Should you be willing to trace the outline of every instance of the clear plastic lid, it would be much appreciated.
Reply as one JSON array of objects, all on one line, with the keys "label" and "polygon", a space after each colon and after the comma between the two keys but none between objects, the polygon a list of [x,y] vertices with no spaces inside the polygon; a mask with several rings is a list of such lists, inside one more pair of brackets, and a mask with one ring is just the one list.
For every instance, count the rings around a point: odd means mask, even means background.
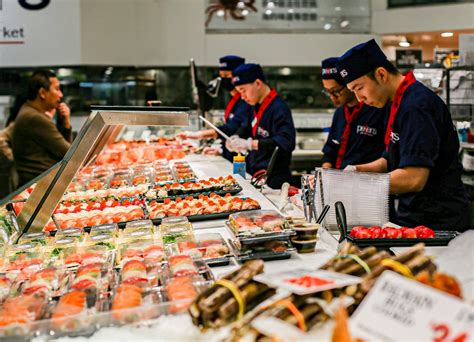
[{"label": "clear plastic lid", "polygon": [[135,229],[139,229],[146,228],[153,229],[153,222],[150,220],[136,220],[138,221],[128,222],[125,227],[125,228],[131,230]]},{"label": "clear plastic lid", "polygon": [[116,235],[118,232],[118,225],[115,223],[111,223],[113,224],[108,224],[92,226],[89,235],[91,236],[108,234],[112,235]]}]

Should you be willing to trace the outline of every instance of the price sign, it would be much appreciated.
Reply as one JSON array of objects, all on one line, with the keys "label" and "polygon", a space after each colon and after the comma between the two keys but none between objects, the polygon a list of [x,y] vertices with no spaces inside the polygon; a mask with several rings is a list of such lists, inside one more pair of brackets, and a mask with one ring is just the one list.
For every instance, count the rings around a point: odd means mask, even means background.
[{"label": "price sign", "polygon": [[351,334],[356,338],[360,338],[366,341],[399,341],[474,342],[474,308],[456,297],[450,295],[409,279],[390,271],[385,271],[351,318],[350,323]]}]

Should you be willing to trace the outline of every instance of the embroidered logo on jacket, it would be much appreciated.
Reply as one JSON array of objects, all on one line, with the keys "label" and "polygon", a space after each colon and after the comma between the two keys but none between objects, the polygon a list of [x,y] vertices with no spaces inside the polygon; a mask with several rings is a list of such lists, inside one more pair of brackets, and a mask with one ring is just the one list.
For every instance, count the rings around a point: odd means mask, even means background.
[{"label": "embroidered logo on jacket", "polygon": [[368,136],[372,137],[377,135],[377,129],[375,128],[370,127],[367,125],[358,125],[357,128],[356,133],[359,134]]},{"label": "embroidered logo on jacket", "polygon": [[269,132],[261,127],[258,127],[257,130],[257,134],[265,138],[268,138],[269,136]]},{"label": "embroidered logo on jacket", "polygon": [[399,134],[392,131],[391,134],[390,138],[392,143],[394,143],[394,144],[400,140]]}]

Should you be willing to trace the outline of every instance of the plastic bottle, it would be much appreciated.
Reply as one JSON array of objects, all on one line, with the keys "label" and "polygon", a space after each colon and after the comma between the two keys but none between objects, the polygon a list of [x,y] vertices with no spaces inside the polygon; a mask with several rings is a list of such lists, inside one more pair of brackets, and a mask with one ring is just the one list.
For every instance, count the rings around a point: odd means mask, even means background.
[{"label": "plastic bottle", "polygon": [[239,154],[233,157],[233,174],[238,174],[242,176],[245,180],[246,170],[245,156],[244,156],[239,153]]}]

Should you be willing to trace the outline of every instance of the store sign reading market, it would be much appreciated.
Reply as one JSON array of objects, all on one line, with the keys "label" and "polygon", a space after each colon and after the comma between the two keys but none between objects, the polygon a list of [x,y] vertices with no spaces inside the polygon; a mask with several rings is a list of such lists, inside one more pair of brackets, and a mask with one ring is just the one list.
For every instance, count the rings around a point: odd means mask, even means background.
[{"label": "store sign reading market", "polygon": [[[26,30],[22,27],[18,27],[12,28],[13,27],[2,26],[1,31],[0,44],[7,45],[13,45],[24,44],[25,35],[24,31]],[[50,0],[33,1],[23,0],[18,0],[18,4],[23,8],[27,10],[40,10],[46,7],[50,4]],[[3,10],[3,0],[0,0],[0,10]]]}]

